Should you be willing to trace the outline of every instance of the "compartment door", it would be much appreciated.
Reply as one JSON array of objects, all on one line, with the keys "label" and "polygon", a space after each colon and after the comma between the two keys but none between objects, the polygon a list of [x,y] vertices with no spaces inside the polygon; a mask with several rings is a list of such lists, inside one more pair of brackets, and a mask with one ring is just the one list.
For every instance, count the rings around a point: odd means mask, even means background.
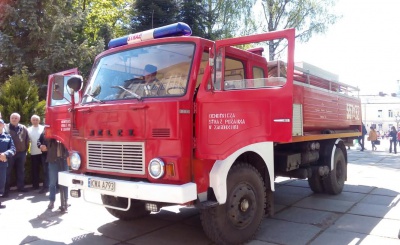
[{"label": "compartment door", "polygon": [[[210,51],[211,56],[215,56],[208,66],[196,99],[197,108],[195,117],[196,157],[210,159],[224,159],[237,150],[250,144],[262,142],[289,142],[292,138],[293,94],[293,74],[294,64],[293,60],[294,46],[294,29],[216,41],[214,49]],[[269,41],[274,39],[285,39],[287,43],[287,60],[283,62],[274,62],[284,64],[285,74],[279,77],[269,78],[268,77],[255,79],[250,74],[252,54],[243,51],[239,51],[231,46]],[[229,63],[236,56],[243,65],[243,80],[238,76],[232,77],[233,72],[236,68]]]}]

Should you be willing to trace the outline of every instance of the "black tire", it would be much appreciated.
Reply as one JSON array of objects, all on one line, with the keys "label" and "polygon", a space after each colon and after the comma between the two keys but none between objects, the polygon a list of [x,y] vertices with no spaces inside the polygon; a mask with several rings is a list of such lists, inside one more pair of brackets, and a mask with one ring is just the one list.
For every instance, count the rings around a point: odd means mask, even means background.
[{"label": "black tire", "polygon": [[334,153],[334,168],[327,176],[323,178],[323,183],[325,191],[328,194],[336,195],[341,193],[343,189],[347,174],[347,164],[343,152],[340,148],[336,148],[335,152]]},{"label": "black tire", "polygon": [[322,177],[318,175],[319,174],[315,171],[311,174],[313,175],[309,178],[308,179],[308,183],[311,190],[315,193],[324,193],[325,191],[323,183]]},{"label": "black tire", "polygon": [[265,187],[264,182],[259,172],[251,165],[243,163],[239,163],[234,165],[229,171],[227,179],[227,199],[225,204],[212,208],[201,211],[201,219],[203,228],[207,236],[217,244],[241,244],[247,241],[253,237],[259,228],[262,221],[265,215],[266,201]]},{"label": "black tire", "polygon": [[[131,220],[139,218],[150,214],[150,211],[145,210],[145,203],[141,201],[132,199],[130,209],[126,210],[128,211],[123,211],[115,209],[110,208],[106,208],[109,213],[115,217],[121,220]],[[126,208],[128,205],[128,198],[117,197],[106,195],[101,195],[101,197],[103,204],[122,208]]]}]

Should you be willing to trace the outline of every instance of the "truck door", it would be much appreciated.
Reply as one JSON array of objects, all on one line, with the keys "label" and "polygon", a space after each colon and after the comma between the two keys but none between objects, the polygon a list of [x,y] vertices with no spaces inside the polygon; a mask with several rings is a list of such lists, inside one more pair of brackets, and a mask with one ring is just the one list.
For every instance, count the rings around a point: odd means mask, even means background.
[{"label": "truck door", "polygon": [[[293,89],[293,76],[294,64],[293,60],[294,46],[294,29],[216,41],[214,48],[210,53],[214,56],[213,61],[207,68],[196,99],[197,110],[195,118],[196,149],[195,153],[197,158],[218,159],[224,159],[235,151],[245,146],[255,143],[268,141],[273,142],[289,142],[292,137]],[[253,54],[248,54],[231,46],[262,42],[275,39],[285,39],[287,43],[287,59],[285,63],[285,74],[275,78],[268,78],[268,73],[261,80],[253,79],[250,65]],[[235,58],[234,52],[238,53],[242,52],[242,58]],[[267,71],[267,62],[265,66]]]},{"label": "truck door", "polygon": [[[46,137],[55,139],[61,141],[64,145],[68,147],[71,134],[72,127],[71,116],[71,96],[68,90],[67,83],[68,78],[72,75],[78,74],[77,68],[68,70],[49,75],[48,82],[47,100],[46,113]],[[78,103],[80,100],[80,93],[75,93],[75,103]]]}]

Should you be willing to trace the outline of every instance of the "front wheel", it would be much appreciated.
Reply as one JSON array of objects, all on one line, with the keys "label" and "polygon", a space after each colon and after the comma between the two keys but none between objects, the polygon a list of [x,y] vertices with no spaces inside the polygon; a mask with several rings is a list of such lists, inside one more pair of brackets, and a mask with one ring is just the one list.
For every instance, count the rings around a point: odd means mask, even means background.
[{"label": "front wheel", "polygon": [[251,165],[244,163],[233,165],[228,174],[227,181],[227,199],[225,204],[212,208],[201,211],[201,219],[203,228],[207,236],[217,244],[241,244],[252,238],[259,228],[264,217],[266,204],[266,195],[264,182],[259,172]]},{"label": "front wheel", "polygon": [[336,195],[341,193],[344,187],[344,183],[347,175],[347,165],[343,151],[339,148],[336,148],[334,154],[334,169],[324,178],[323,179],[323,185],[326,193],[329,194]]},{"label": "front wheel", "polygon": [[[115,217],[122,220],[131,220],[145,216],[151,213],[145,209],[145,203],[139,200],[133,200],[132,198],[130,207],[127,211],[123,211],[115,209],[110,208],[106,208],[109,213]],[[128,205],[128,198],[110,196],[108,195],[101,195],[102,202],[106,205],[113,206],[121,208],[126,208]]]}]

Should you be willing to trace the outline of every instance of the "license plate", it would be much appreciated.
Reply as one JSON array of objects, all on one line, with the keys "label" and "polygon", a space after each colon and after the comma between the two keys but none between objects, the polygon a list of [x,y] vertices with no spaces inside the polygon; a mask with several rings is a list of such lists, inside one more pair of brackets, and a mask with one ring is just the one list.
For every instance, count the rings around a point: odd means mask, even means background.
[{"label": "license plate", "polygon": [[110,191],[115,191],[115,182],[111,181],[107,181],[96,179],[89,179],[88,182],[88,187],[91,188]]}]

